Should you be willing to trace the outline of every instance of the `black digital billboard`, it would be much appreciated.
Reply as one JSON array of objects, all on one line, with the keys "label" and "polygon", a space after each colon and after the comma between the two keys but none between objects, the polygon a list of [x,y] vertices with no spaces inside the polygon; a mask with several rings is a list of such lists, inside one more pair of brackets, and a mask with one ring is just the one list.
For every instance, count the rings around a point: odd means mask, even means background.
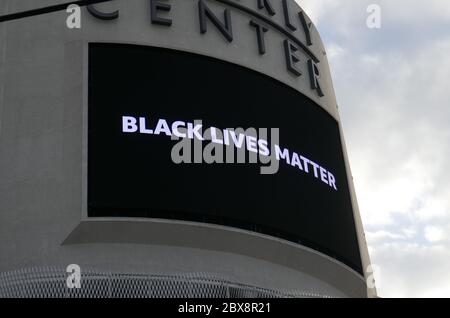
[{"label": "black digital billboard", "polygon": [[318,250],[346,264],[362,274],[362,268],[338,124],[336,120],[320,107],[294,89],[267,76],[240,66],[200,55],[160,48],[127,45],[90,43],[89,49],[88,158],[88,217],[139,217],[184,220],[232,226],[281,238]]}]

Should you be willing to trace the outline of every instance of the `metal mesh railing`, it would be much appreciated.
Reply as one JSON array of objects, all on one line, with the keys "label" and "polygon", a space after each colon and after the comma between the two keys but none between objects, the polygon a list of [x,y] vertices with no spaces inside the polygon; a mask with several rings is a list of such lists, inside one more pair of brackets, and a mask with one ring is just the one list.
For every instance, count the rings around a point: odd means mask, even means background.
[{"label": "metal mesh railing", "polygon": [[267,289],[238,283],[217,275],[206,273],[163,275],[114,273],[92,270],[82,270],[81,275],[81,288],[69,288],[67,282],[68,274],[64,268],[54,267],[35,267],[15,271],[0,273],[0,298],[288,298],[299,297],[328,298],[328,296],[322,295],[309,291],[287,291]]}]

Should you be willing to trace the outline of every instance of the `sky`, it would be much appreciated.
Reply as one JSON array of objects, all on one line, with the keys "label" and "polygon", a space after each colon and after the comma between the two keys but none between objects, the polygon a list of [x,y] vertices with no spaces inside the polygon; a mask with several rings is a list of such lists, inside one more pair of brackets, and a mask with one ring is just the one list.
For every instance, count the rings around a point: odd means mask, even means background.
[{"label": "sky", "polygon": [[[450,162],[450,2],[443,0],[420,1],[416,0],[296,0],[308,14],[318,29],[326,46],[345,135],[352,172],[372,263],[378,268],[377,279],[378,294],[382,297],[450,297],[450,170],[447,166]],[[378,4],[381,10],[381,28],[368,28],[366,21],[370,14],[367,10],[370,4]]]},{"label": "sky", "polygon": [[[450,297],[450,166],[450,115],[450,0],[296,0],[309,15],[321,34],[328,54],[361,214],[372,263],[376,265],[378,294],[382,297]],[[369,29],[366,22],[369,15],[367,9],[372,3],[381,7],[381,28]]]}]

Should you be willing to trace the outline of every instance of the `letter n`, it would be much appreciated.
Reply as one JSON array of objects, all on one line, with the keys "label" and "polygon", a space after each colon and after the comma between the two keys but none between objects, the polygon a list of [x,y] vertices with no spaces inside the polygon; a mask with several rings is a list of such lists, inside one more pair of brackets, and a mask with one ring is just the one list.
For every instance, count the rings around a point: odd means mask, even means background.
[{"label": "letter n", "polygon": [[199,0],[198,6],[199,8],[200,32],[203,34],[207,32],[207,17],[215,26],[229,42],[233,42],[233,36],[231,19],[231,15],[229,9],[225,9],[224,14],[224,23],[222,23],[206,5],[203,0]]}]

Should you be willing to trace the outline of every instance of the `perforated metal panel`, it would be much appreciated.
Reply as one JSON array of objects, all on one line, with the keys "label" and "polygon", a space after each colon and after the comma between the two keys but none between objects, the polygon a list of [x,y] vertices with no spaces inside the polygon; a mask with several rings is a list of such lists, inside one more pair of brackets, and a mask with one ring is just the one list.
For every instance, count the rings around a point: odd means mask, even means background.
[{"label": "perforated metal panel", "polygon": [[266,289],[234,282],[228,279],[208,273],[202,273],[163,275],[112,273],[93,270],[83,270],[81,274],[81,288],[67,288],[67,282],[68,274],[64,268],[54,267],[36,267],[3,273],[0,274],[0,297],[5,298],[288,298],[299,297],[328,298],[328,296],[319,294],[309,291],[287,291]]}]

